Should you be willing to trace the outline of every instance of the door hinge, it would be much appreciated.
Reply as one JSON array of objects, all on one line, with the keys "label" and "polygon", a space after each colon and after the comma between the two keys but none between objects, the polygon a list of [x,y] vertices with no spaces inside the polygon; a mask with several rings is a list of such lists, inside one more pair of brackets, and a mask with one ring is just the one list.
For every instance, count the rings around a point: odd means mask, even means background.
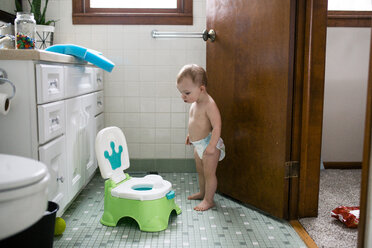
[{"label": "door hinge", "polygon": [[286,162],[285,163],[285,179],[294,178],[298,177],[299,173],[299,161],[288,161]]}]

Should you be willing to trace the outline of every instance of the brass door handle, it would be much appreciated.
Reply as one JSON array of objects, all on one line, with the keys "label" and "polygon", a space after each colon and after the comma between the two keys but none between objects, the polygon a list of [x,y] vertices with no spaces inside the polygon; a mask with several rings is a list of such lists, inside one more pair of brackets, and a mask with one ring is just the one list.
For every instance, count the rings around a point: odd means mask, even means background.
[{"label": "brass door handle", "polygon": [[207,41],[209,38],[211,42],[214,42],[216,37],[216,32],[212,29],[209,30],[209,32],[206,28],[203,32],[203,40],[206,41]]}]

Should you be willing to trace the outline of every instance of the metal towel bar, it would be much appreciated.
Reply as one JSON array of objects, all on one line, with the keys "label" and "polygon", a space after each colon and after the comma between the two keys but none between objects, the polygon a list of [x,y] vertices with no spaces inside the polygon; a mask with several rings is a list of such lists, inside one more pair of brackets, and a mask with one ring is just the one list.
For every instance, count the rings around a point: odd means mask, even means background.
[{"label": "metal towel bar", "polygon": [[202,32],[160,32],[156,30],[153,30],[151,33],[152,37],[155,38],[203,38],[204,41],[208,41],[206,40],[210,39],[212,43],[215,39],[216,38],[216,34],[214,30],[213,29],[209,30],[210,31],[205,30]]}]

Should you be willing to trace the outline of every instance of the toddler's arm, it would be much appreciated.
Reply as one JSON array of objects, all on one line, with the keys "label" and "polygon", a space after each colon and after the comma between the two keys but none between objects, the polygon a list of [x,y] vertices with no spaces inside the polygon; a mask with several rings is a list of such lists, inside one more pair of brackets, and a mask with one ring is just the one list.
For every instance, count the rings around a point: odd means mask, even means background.
[{"label": "toddler's arm", "polygon": [[189,137],[189,135],[188,133],[186,139],[185,144],[187,145],[191,145]]},{"label": "toddler's arm", "polygon": [[214,153],[216,146],[221,134],[221,116],[218,108],[215,102],[212,102],[207,108],[207,115],[210,121],[212,128],[212,133],[210,142],[205,151],[206,154],[210,153]]}]

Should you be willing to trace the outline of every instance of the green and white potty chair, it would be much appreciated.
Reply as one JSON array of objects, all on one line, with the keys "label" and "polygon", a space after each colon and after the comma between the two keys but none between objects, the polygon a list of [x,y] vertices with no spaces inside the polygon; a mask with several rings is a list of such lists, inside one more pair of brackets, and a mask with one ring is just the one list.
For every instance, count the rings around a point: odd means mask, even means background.
[{"label": "green and white potty chair", "polygon": [[103,215],[100,221],[103,225],[110,226],[116,226],[119,220],[124,217],[131,217],[137,222],[141,231],[152,232],[157,232],[167,229],[170,215],[174,210],[176,214],[180,214],[181,210],[174,201],[175,193],[170,182],[165,180],[160,175],[149,175],[139,178],[130,177],[124,170],[130,167],[127,145],[125,137],[122,131],[117,127],[108,127],[103,129],[97,134],[95,146],[98,163],[102,177],[106,179],[105,184],[104,211]]}]

